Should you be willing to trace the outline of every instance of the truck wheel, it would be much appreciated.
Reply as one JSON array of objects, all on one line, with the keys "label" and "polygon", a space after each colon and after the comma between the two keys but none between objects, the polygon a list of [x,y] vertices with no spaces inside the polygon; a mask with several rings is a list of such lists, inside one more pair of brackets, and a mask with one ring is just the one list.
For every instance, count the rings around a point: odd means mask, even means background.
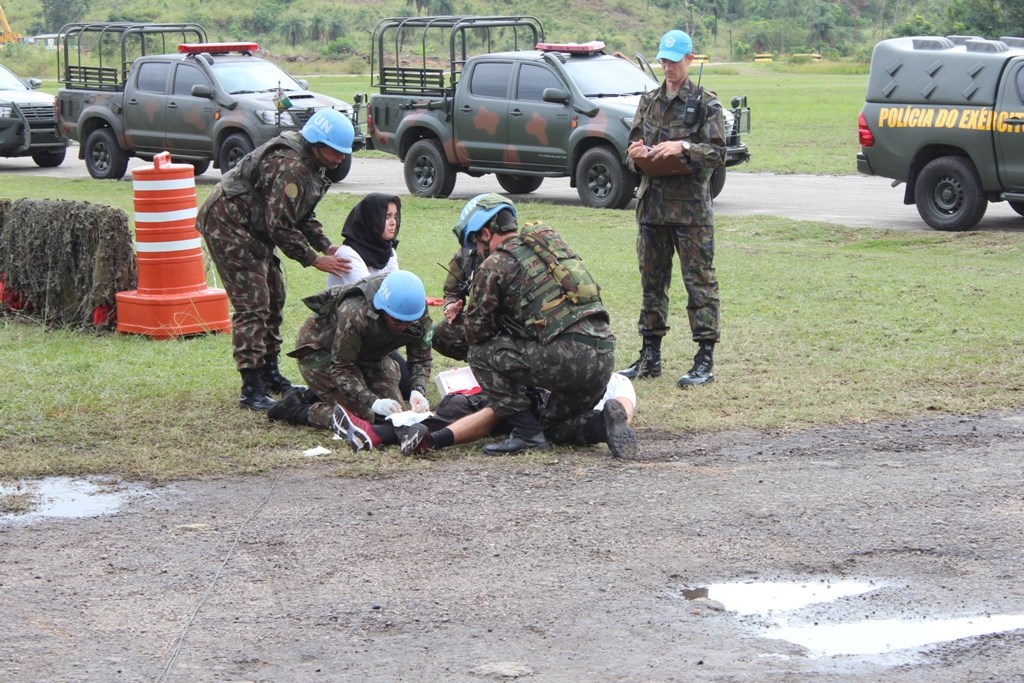
[{"label": "truck wheel", "polygon": [[1008,205],[1017,213],[1022,216],[1024,216],[1024,202],[1014,201],[1008,201]]},{"label": "truck wheel", "polygon": [[719,167],[714,170],[709,180],[709,188],[712,199],[716,198],[721,192],[724,186],[727,172],[725,167]]},{"label": "truck wheel", "polygon": [[962,231],[972,229],[985,214],[988,202],[982,190],[980,180],[974,166],[969,160],[956,156],[948,156],[935,159],[927,164],[920,173],[915,184],[916,206],[921,217],[933,229],[945,231]]},{"label": "truck wheel", "polygon": [[527,194],[533,192],[539,188],[543,181],[543,177],[537,176],[527,176],[507,174],[496,174],[497,181],[506,192],[513,194]]},{"label": "truck wheel", "polygon": [[196,161],[190,162],[194,169],[194,175],[197,176],[204,174],[208,170],[210,166],[210,160],[205,160],[201,161]]},{"label": "truck wheel", "polygon": [[585,206],[596,208],[625,208],[632,199],[635,189],[635,177],[620,161],[614,151],[607,147],[597,147],[585,152],[576,169],[575,177],[578,194]]},{"label": "truck wheel", "polygon": [[405,181],[410,192],[416,196],[448,198],[454,189],[457,173],[445,157],[441,143],[435,139],[422,139],[412,145],[405,158]]},{"label": "truck wheel", "polygon": [[33,161],[41,168],[54,168],[60,166],[64,161],[66,157],[66,149],[62,149],[58,151],[36,153],[32,157]]},{"label": "truck wheel", "polygon": [[254,146],[250,139],[244,133],[236,133],[227,137],[222,144],[218,153],[218,165],[222,173],[225,173],[232,169],[243,157],[254,149]]},{"label": "truck wheel", "polygon": [[112,131],[108,128],[99,128],[90,133],[86,140],[84,154],[87,168],[92,178],[101,179],[119,180],[125,175],[129,159],[127,153],[120,148]]},{"label": "truck wheel", "polygon": [[345,156],[345,159],[334,169],[328,169],[325,174],[328,179],[333,183],[340,182],[346,178],[350,171],[352,163],[352,157],[350,154]]}]

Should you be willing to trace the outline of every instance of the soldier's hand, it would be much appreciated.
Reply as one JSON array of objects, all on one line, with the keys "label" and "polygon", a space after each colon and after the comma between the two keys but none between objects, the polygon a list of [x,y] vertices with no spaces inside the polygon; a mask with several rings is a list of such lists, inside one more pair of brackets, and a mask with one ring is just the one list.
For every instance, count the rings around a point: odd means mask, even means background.
[{"label": "soldier's hand", "polygon": [[455,301],[445,305],[444,310],[444,316],[447,322],[451,324],[462,310],[463,306],[463,301]]},{"label": "soldier's hand", "polygon": [[351,270],[351,263],[348,258],[331,255],[322,255],[317,258],[313,265],[317,269],[324,272],[339,276]]},{"label": "soldier's hand", "polygon": [[410,406],[412,411],[420,413],[427,412],[430,410],[429,402],[421,392],[417,390],[412,390],[410,393]]},{"label": "soldier's hand", "polygon": [[383,417],[403,411],[403,407],[401,403],[393,399],[385,398],[378,398],[373,403],[371,407],[372,412]]}]

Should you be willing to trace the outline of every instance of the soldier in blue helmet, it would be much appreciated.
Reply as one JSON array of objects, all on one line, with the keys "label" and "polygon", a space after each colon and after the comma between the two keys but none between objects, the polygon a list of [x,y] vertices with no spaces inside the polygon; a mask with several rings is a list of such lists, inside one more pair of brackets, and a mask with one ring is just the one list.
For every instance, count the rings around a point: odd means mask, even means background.
[{"label": "soldier in blue helmet", "polygon": [[371,276],[352,284],[327,289],[302,301],[314,312],[300,328],[295,349],[287,354],[297,359],[301,373],[309,389],[295,388],[267,411],[270,419],[331,429],[334,408],[337,404],[366,421],[381,421],[389,415],[405,410],[399,386],[401,371],[391,352],[404,348],[412,387],[408,407],[417,412],[427,412],[426,386],[430,378],[432,363],[430,340],[432,322],[427,312],[425,289],[420,279],[410,271],[398,270],[384,275]]},{"label": "soldier in blue helmet", "polygon": [[280,331],[286,294],[280,262],[274,249],[306,266],[339,276],[350,268],[348,260],[334,256],[338,248],[326,235],[313,210],[331,185],[324,172],[337,167],[352,151],[354,129],[346,115],[331,109],[318,110],[299,132],[286,132],[253,151],[225,174],[198,212],[197,229],[202,234],[233,308],[232,319],[233,356],[243,381],[239,406],[263,412],[275,404],[269,393],[283,394],[292,384],[281,374],[278,362],[282,342]]}]

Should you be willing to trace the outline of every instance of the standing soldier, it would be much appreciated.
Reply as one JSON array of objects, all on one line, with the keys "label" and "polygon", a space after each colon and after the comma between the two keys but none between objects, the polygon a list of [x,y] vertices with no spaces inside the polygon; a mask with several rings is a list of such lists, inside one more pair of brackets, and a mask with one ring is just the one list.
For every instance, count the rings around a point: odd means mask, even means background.
[{"label": "standing soldier", "polygon": [[642,169],[646,161],[669,161],[671,156],[682,162],[675,174],[661,175],[667,171],[654,170],[644,174],[638,191],[637,216],[638,228],[637,249],[643,297],[637,330],[644,339],[638,360],[622,373],[631,379],[661,376],[661,342],[668,329],[669,298],[673,253],[678,253],[688,301],[687,309],[692,337],[699,347],[692,368],[676,382],[680,388],[713,382],[713,348],[719,340],[719,291],[713,262],[714,252],[713,212],[708,181],[713,171],[725,163],[725,139],[723,109],[715,94],[700,87],[687,76],[694,56],[690,35],[673,29],[661,37],[658,55],[666,78],[661,86],[641,97],[629,136],[628,156],[632,167]]},{"label": "standing soldier", "polygon": [[[499,455],[549,448],[548,437],[556,443],[575,444],[607,443],[614,456],[631,458],[636,456],[637,442],[624,407],[618,401],[608,401],[599,413],[592,410],[605,393],[614,365],[614,338],[600,295],[600,288],[580,259],[554,230],[540,223],[528,223],[518,234],[515,206],[499,194],[484,194],[471,199],[460,214],[459,225],[466,246],[473,246],[484,260],[476,272],[464,314],[469,365],[497,417],[505,419],[512,431],[506,440],[483,447],[486,454]],[[547,389],[550,393],[539,421],[531,410],[531,389]]]},{"label": "standing soldier", "polygon": [[303,264],[337,276],[349,270],[348,260],[334,256],[338,247],[327,238],[313,211],[331,184],[324,171],[336,168],[352,150],[354,130],[350,120],[338,111],[322,108],[310,118],[301,131],[284,133],[251,152],[223,177],[199,210],[197,228],[204,238],[233,308],[232,321],[233,355],[243,381],[239,406],[264,412],[275,404],[267,392],[282,393],[292,385],[279,371],[278,360],[282,342],[280,332],[286,293],[280,261],[274,249]]}]

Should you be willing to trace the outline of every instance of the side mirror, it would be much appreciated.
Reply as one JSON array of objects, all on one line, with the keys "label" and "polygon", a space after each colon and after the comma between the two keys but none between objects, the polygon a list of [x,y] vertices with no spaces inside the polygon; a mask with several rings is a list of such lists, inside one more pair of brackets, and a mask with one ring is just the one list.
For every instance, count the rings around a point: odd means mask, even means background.
[{"label": "side mirror", "polygon": [[41,79],[35,78],[30,78],[26,81],[29,88],[33,89],[37,89],[41,87],[42,83]]},{"label": "side mirror", "polygon": [[562,88],[545,88],[542,93],[542,100],[546,102],[562,104],[566,104],[569,100],[568,94]]},{"label": "side mirror", "polygon": [[211,99],[213,95],[212,90],[208,84],[196,84],[191,87],[190,96]]},{"label": "side mirror", "polygon": [[297,82],[303,90],[308,90],[308,80],[303,79],[299,79],[295,82]]}]

